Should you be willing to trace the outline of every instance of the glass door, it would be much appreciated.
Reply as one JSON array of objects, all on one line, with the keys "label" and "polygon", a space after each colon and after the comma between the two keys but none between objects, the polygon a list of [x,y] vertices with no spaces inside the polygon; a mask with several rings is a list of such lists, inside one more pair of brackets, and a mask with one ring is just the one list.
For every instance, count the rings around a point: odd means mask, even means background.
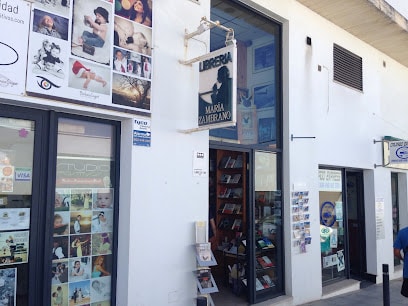
[{"label": "glass door", "polygon": [[33,281],[36,277],[41,280],[34,260],[42,255],[43,248],[36,238],[37,227],[41,222],[41,216],[36,215],[39,208],[41,188],[43,182],[39,180],[41,168],[41,132],[44,118],[37,112],[33,111],[28,114],[16,108],[4,106],[0,112],[0,238],[0,305],[35,305],[38,297],[34,291],[41,291],[39,284]]},{"label": "glass door", "polygon": [[341,170],[319,169],[319,198],[320,220],[320,239],[321,253],[322,279],[323,285],[332,281],[346,276],[345,262],[345,227],[344,216],[343,193],[343,173]]},{"label": "glass door", "polygon": [[249,259],[253,264],[254,270],[252,274],[255,277],[250,281],[253,289],[250,298],[251,303],[257,302],[268,299],[281,294],[283,290],[283,259],[282,254],[283,250],[282,229],[282,195],[278,167],[278,154],[271,152],[254,151],[254,183],[255,201],[253,211],[254,222],[250,223],[253,228],[252,245]]},{"label": "glass door", "polygon": [[58,122],[55,185],[55,203],[52,221],[52,245],[50,251],[51,257],[51,288],[50,297],[51,305],[59,305],[63,306],[74,305],[114,305],[114,276],[115,272],[113,258],[116,242],[115,230],[115,213],[118,208],[117,176],[118,162],[116,158],[116,143],[118,128],[109,123],[99,122],[93,122],[59,117]]}]

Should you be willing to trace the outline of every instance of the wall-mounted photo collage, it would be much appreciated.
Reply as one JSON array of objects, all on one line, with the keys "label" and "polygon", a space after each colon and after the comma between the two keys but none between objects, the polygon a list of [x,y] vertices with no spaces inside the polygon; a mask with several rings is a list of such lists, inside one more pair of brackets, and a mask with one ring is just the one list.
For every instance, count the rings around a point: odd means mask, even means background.
[{"label": "wall-mounted photo collage", "polygon": [[114,107],[135,109],[150,112],[150,96],[152,73],[152,0],[117,0],[113,1],[93,0],[88,1],[74,0],[36,0],[32,6],[28,56],[26,90],[28,94],[49,96],[57,99],[86,102]]}]

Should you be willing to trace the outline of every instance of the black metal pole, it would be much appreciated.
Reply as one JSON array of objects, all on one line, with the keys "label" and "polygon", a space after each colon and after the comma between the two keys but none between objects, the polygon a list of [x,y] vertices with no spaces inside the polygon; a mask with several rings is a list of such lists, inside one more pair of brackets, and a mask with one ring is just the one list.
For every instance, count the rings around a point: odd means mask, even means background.
[{"label": "black metal pole", "polygon": [[382,265],[383,277],[383,305],[386,306],[390,306],[390,297],[389,278],[389,269],[388,264],[384,264]]}]

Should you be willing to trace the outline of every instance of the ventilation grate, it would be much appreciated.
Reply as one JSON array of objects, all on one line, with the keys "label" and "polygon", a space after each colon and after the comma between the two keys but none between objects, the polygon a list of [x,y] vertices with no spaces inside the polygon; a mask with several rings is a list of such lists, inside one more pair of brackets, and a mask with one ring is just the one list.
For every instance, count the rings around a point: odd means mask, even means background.
[{"label": "ventilation grate", "polygon": [[362,64],[362,58],[343,48],[335,44],[333,46],[333,74],[334,80],[338,82],[356,89],[362,91],[363,89]]}]

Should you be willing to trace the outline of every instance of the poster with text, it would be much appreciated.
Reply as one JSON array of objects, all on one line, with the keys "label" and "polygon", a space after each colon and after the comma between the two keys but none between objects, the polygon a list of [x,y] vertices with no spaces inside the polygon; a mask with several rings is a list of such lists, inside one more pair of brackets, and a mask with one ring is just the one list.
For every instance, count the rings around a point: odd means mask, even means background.
[{"label": "poster with text", "polygon": [[15,231],[11,232],[0,232],[0,266],[15,264],[19,264],[28,262],[29,242],[29,231]]},{"label": "poster with text", "polygon": [[[23,95],[25,91],[25,81],[24,77],[27,63],[27,42],[25,38],[28,37],[30,14],[30,3],[25,1],[17,0],[10,0],[3,2],[1,2],[2,6],[8,6],[8,10],[2,9],[0,21],[0,26],[3,30],[0,33],[0,52],[1,56],[0,61],[0,92],[5,93],[19,95]],[[10,35],[10,30],[14,33],[19,33],[19,35]]]}]

